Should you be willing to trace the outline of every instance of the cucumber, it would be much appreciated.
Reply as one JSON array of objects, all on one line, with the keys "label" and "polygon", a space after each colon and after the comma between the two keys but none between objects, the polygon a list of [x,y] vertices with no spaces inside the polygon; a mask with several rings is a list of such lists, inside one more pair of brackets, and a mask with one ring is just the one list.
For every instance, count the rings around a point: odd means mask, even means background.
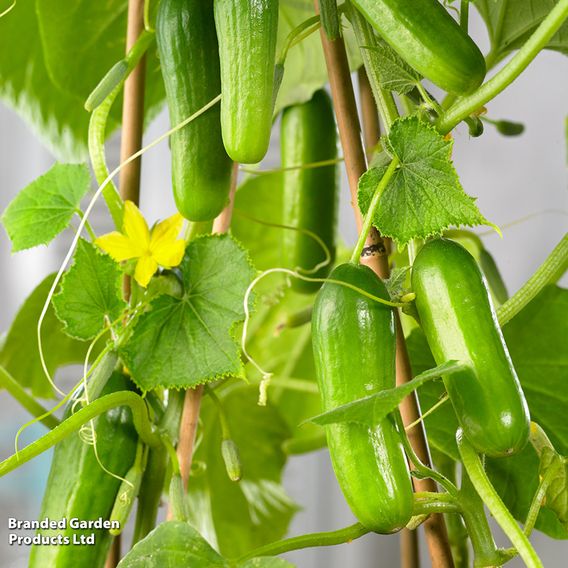
[{"label": "cucumber", "polygon": [[530,419],[528,407],[499,326],[484,277],[473,256],[461,245],[446,239],[435,239],[425,244],[418,254],[412,268],[412,286],[416,296],[416,306],[425,335],[437,365],[452,359],[469,364],[469,369],[444,378],[444,383],[464,432],[477,451],[493,457],[510,455],[522,449],[528,440]]},{"label": "cucumber", "polygon": [[[121,482],[102,470],[96,458],[93,446],[85,443],[76,431],[58,444],[55,448],[39,519],[47,518],[53,521],[66,520],[67,528],[39,530],[38,536],[69,539],[69,544],[35,545],[31,548],[29,568],[100,568],[104,566],[111,542],[111,536],[107,529],[96,529],[78,530],[70,526],[71,520],[88,521],[109,520]],[[107,411],[96,419],[95,426],[97,441],[97,453],[102,464],[115,475],[124,476],[134,463],[137,444],[137,435],[133,425],[131,410],[121,407]],[[131,388],[132,382],[125,376],[115,371],[101,394],[106,394]],[[77,544],[73,541],[92,534],[95,538],[95,544]],[[65,417],[70,415],[74,400],[73,398],[65,411]]]},{"label": "cucumber", "polygon": [[278,22],[278,0],[214,0],[215,21],[219,43],[219,52],[221,71],[221,121],[223,141],[227,152],[234,161],[245,163],[256,163],[262,160],[268,149],[272,124],[275,58]]},{"label": "cucumber", "polygon": [[[393,310],[353,290],[327,281],[316,297],[312,321],[312,336],[316,371],[324,412],[375,392],[395,386],[395,325]],[[369,529],[384,534],[398,531],[406,525],[412,515],[413,495],[410,474],[400,438],[392,419],[388,416],[372,429],[358,423],[340,423],[326,426],[328,445],[334,471],[345,498],[359,522]],[[349,264],[338,265],[329,278],[347,282],[381,298],[388,299],[388,294],[382,281],[368,267]]]},{"label": "cucumber", "polygon": [[[213,14],[213,0],[162,0],[159,6],[156,25],[156,37],[170,118],[172,126],[179,124],[221,93],[218,47]],[[172,180],[175,202],[180,213],[191,221],[207,221],[216,217],[227,204],[230,187],[232,163],[225,150],[222,142],[219,105],[216,105],[172,135],[170,141],[172,164]]]},{"label": "cucumber", "polygon": [[485,60],[478,47],[469,36],[450,15],[441,3],[437,0],[353,0],[353,3],[385,41],[412,67],[422,75],[449,93],[467,94],[481,85],[486,73]]},{"label": "cucumber", "polygon": [[[301,268],[307,276],[323,278],[328,275],[335,258],[335,243],[339,190],[339,174],[337,164],[309,169],[294,169],[283,172],[283,223],[296,228],[311,231],[319,236],[329,249],[331,256],[331,262],[314,273],[307,273],[325,259],[325,253],[320,244],[310,236],[300,231],[286,230],[283,239],[284,264],[291,269]],[[283,168],[292,167],[337,158],[337,136],[331,99],[325,91],[319,90],[313,96],[311,100],[305,103],[289,107],[283,112],[281,124],[281,160]],[[299,292],[310,293],[317,291],[321,285],[294,278],[291,287]]]}]

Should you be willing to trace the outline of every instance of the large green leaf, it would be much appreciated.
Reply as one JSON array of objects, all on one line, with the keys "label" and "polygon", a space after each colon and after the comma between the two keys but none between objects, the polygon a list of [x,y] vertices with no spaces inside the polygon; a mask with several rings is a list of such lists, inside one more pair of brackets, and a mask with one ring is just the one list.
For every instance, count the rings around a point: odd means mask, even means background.
[{"label": "large green leaf", "polygon": [[[9,331],[0,351],[0,363],[19,383],[23,387],[31,389],[33,395],[42,398],[52,398],[53,390],[46,378],[40,362],[36,330],[39,317],[50,289],[56,275],[51,275],[42,281],[27,299],[20,309]],[[59,367],[74,363],[82,363],[87,352],[88,344],[71,338],[63,332],[63,325],[56,317],[52,307],[49,307],[43,322],[42,331],[42,344],[47,368],[52,376]]]},{"label": "large green leaf", "polygon": [[[86,156],[89,113],[82,108],[86,98],[109,68],[124,56],[127,0],[106,0],[102,2],[90,2],[83,0],[31,0],[17,3],[13,10],[0,20],[0,97],[26,120],[40,138],[60,160],[80,160]],[[155,114],[164,97],[158,62],[154,49],[148,54],[145,103],[147,117]],[[121,104],[118,100],[113,109],[107,131],[108,135],[119,125],[121,114]],[[0,0],[0,12],[11,4],[11,0]]]},{"label": "large green leaf", "polygon": [[192,509],[192,522],[214,542],[222,553],[230,557],[239,556],[255,548],[285,535],[289,523],[296,509],[280,484],[285,457],[281,449],[282,442],[289,437],[289,430],[277,409],[272,405],[262,407],[257,404],[258,392],[255,387],[235,386],[220,394],[232,438],[239,450],[242,467],[242,478],[238,483],[229,480],[221,453],[221,429],[217,407],[206,397],[203,402],[201,416],[204,426],[202,441],[195,455],[195,462],[205,462],[206,468],[202,474],[192,478],[189,484],[190,500],[196,498],[199,506]]},{"label": "large green leaf", "polygon": [[94,338],[108,324],[115,324],[127,305],[122,298],[122,273],[118,265],[107,255],[102,254],[95,246],[81,238],[78,244],[72,267],[64,276],[61,283],[61,291],[52,298],[57,317],[65,324],[65,332],[70,336],[85,340]]},{"label": "large green leaf", "polygon": [[2,215],[2,221],[12,242],[12,252],[18,251],[48,243],[67,227],[79,207],[81,200],[90,189],[90,175],[86,165],[55,164],[51,169],[24,188],[10,203]]},{"label": "large green leaf", "polygon": [[163,294],[151,302],[149,310],[141,316],[133,331],[132,335],[121,350],[121,354],[136,383],[144,391],[162,387],[187,388],[227,376],[242,376],[243,370],[239,348],[233,336],[233,327],[244,319],[244,294],[253,277],[254,273],[246,252],[234,239],[227,235],[201,237],[190,242],[179,268],[182,276],[184,292],[180,298]]},{"label": "large green leaf", "polygon": [[[510,52],[520,48],[558,1],[556,0],[473,0],[487,25],[492,47],[492,52],[495,56],[494,62],[500,60]],[[548,48],[568,55],[568,23],[565,22],[547,45]]]},{"label": "large green leaf", "polygon": [[[435,235],[439,235],[450,226],[487,224],[487,221],[477,208],[475,200],[464,192],[451,160],[452,141],[448,141],[430,125],[413,116],[408,118],[398,119],[393,125],[388,138],[390,150],[400,161],[400,165],[384,188],[378,207],[373,218],[373,223],[383,235],[393,238],[397,242],[403,245],[416,238],[422,239]],[[359,180],[358,199],[362,214],[366,213],[379,183],[388,168],[385,164],[369,169]]]}]

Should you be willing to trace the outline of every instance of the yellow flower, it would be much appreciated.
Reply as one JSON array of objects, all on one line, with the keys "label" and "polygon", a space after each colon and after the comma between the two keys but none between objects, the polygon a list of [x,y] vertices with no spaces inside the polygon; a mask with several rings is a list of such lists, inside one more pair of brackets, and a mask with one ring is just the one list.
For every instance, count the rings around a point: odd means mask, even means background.
[{"label": "yellow flower", "polygon": [[132,259],[138,259],[135,270],[134,278],[142,287],[146,287],[153,275],[160,266],[168,269],[179,265],[183,257],[185,249],[185,240],[177,238],[183,225],[183,217],[178,213],[159,223],[149,230],[147,223],[137,206],[132,201],[125,201],[123,225],[123,232],[112,232],[96,239],[95,243],[115,260],[119,262]]}]

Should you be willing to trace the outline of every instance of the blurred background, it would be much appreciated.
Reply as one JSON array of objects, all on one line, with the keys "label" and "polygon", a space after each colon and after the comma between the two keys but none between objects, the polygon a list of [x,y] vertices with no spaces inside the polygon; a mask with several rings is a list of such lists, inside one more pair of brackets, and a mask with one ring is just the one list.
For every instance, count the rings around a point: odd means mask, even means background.
[{"label": "blurred background", "polygon": [[[525,134],[515,138],[504,138],[489,124],[481,138],[471,140],[466,129],[461,126],[455,133],[454,162],[465,191],[478,199],[478,206],[486,217],[503,228],[503,238],[483,227],[479,228],[488,249],[494,256],[510,293],[514,293],[543,261],[568,228],[567,157],[566,137],[568,106],[568,58],[554,52],[543,52],[515,83],[488,105],[488,117],[496,119],[504,118],[525,123]],[[354,520],[338,489],[326,452],[322,451],[305,457],[294,457],[289,461],[284,483],[291,496],[304,506],[292,523],[290,535],[335,529],[351,524]],[[22,301],[47,274],[58,269],[70,241],[70,233],[59,237],[47,248],[40,248],[11,255],[9,241],[4,231],[0,229],[0,332],[7,330]],[[4,209],[17,192],[48,169],[55,162],[19,117],[0,103],[0,212]],[[8,546],[7,518],[32,519],[37,517],[52,454],[46,453],[0,480],[0,566],[8,568],[26,567],[29,548]],[[287,557],[301,568],[390,567],[398,565],[398,537],[367,536],[348,545],[291,553]],[[169,151],[166,142],[144,155],[141,208],[150,222],[173,214],[174,206],[170,194]],[[15,433],[31,417],[0,390],[0,458],[13,454]],[[546,568],[566,567],[567,545],[535,532],[532,540]],[[346,183],[344,179],[340,220],[340,234],[348,244],[353,244],[356,236]],[[167,114],[163,111],[146,132],[146,143],[170,128]],[[483,23],[474,14],[470,31],[483,49],[488,45]],[[262,167],[279,166],[278,131],[275,127],[271,150]],[[99,234],[111,229],[102,206],[95,210],[92,221]],[[25,445],[45,432],[43,425],[35,425],[27,430],[19,442]],[[116,166],[120,140],[115,136],[108,145],[109,163]],[[431,565],[422,536],[420,546],[423,567]],[[76,375],[72,371],[61,377],[61,385]],[[513,560],[507,566],[522,567],[521,560]],[[499,544],[508,545],[502,537]]]}]

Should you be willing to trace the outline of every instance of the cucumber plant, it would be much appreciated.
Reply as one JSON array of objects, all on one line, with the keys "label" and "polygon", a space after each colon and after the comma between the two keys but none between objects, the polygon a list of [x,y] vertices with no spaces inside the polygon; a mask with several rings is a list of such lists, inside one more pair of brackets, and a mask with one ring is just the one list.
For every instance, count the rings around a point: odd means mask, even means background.
[{"label": "cucumber plant", "polygon": [[[468,31],[470,2],[367,0],[277,0],[110,0],[104,12],[81,1],[38,0],[34,3],[0,3],[0,97],[18,111],[61,161],[20,191],[3,212],[2,222],[15,252],[48,244],[70,228],[70,245],[58,271],[41,281],[18,311],[0,346],[0,386],[33,417],[17,431],[15,454],[0,457],[0,481],[50,448],[55,448],[43,501],[35,503],[38,522],[20,522],[9,539],[28,548],[29,566],[162,566],[285,567],[292,563],[279,555],[304,548],[343,544],[370,533],[391,534],[409,528],[408,548],[423,524],[434,566],[500,566],[517,556],[529,568],[544,566],[529,537],[535,529],[556,539],[568,539],[568,443],[564,426],[568,403],[564,395],[568,292],[557,284],[568,268],[568,235],[564,237],[525,284],[511,296],[477,226],[501,233],[462,186],[452,160],[453,132],[468,133],[480,145],[492,125],[503,135],[521,135],[523,124],[492,116],[492,100],[518,78],[543,48],[567,54],[568,1],[499,3],[498,9],[481,0],[472,1],[488,28],[492,48],[484,57]],[[286,537],[298,507],[284,490],[283,476],[288,458],[321,450],[329,453],[339,491],[352,511],[354,524],[337,530]],[[137,168],[147,152],[168,139],[169,171],[151,191],[173,209],[165,220],[139,210]],[[354,246],[338,241],[338,197],[348,186],[358,238]],[[144,126],[167,105],[172,128],[142,147]],[[109,173],[105,140],[121,125],[122,162]],[[89,216],[101,196],[115,230],[105,233]],[[75,387],[62,390],[57,371],[67,364],[80,364]],[[38,421],[49,431],[22,448],[19,434]],[[364,155],[358,114],[360,107],[365,132],[384,133]],[[349,72],[367,76],[370,89],[355,97]],[[506,549],[496,546],[489,513],[510,542]],[[279,167],[240,165],[261,163],[269,148],[282,159]],[[117,538],[130,523],[132,543]],[[157,522],[164,506],[169,520]],[[120,172],[119,192],[112,180]]]}]

